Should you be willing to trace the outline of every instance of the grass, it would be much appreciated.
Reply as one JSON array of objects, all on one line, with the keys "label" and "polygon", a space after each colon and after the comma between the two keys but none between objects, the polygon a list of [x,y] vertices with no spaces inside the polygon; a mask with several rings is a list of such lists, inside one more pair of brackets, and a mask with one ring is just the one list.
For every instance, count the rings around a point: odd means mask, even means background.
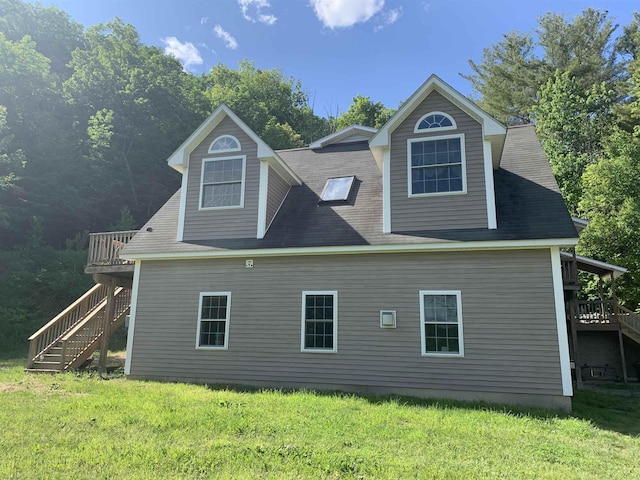
[{"label": "grass", "polygon": [[146,479],[241,478],[468,479],[503,478],[507,479],[640,478],[640,406],[633,392],[578,392],[571,416],[549,411],[402,398],[381,398],[332,393],[232,390],[202,386],[132,381],[113,373],[107,381],[92,373],[52,375],[24,374],[21,361],[0,361],[0,479],[88,478],[133,478]]}]

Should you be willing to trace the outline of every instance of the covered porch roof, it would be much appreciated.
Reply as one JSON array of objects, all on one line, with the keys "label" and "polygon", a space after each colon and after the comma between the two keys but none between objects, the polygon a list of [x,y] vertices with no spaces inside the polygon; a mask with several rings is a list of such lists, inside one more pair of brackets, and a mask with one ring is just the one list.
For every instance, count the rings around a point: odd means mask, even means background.
[{"label": "covered porch roof", "polygon": [[[614,279],[627,272],[626,268],[582,256],[576,255],[577,268],[581,271],[585,271],[599,276],[600,277],[613,275]],[[568,259],[573,258],[573,254],[566,252],[561,252],[561,256]]]}]

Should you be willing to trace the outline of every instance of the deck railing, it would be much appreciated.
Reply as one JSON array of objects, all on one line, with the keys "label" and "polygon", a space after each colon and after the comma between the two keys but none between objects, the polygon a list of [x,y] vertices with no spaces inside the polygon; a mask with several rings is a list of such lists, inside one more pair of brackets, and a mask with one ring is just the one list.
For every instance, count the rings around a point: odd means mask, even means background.
[{"label": "deck railing", "polygon": [[96,266],[127,265],[134,263],[127,260],[121,260],[119,254],[121,249],[133,238],[137,231],[121,231],[117,232],[91,233],[90,238],[87,266]]},{"label": "deck railing", "polygon": [[28,367],[31,367],[36,359],[45,353],[54,345],[71,329],[75,326],[89,313],[103,302],[107,292],[107,285],[97,284],[79,298],[29,338],[30,346],[30,350],[28,362]]},{"label": "deck railing", "polygon": [[615,318],[617,308],[613,300],[591,300],[587,301],[577,301],[578,311],[578,321],[581,323],[616,323]]}]

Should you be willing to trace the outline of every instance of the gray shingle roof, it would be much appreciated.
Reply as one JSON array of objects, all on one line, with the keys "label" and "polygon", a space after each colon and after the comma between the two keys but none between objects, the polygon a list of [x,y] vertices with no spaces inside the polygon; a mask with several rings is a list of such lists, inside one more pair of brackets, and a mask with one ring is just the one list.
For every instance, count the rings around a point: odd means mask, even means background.
[{"label": "gray shingle roof", "polygon": [[[532,126],[512,127],[507,133],[500,169],[494,172],[497,209],[498,229],[465,229],[382,234],[382,178],[366,142],[331,145],[320,150],[300,149],[280,151],[279,155],[303,181],[303,185],[292,188],[263,239],[234,239],[181,242],[176,241],[178,223],[179,191],[154,215],[122,252],[126,257],[140,254],[198,252],[218,250],[367,245],[419,244],[448,242],[576,238],[577,234],[548,163]],[[354,190],[346,203],[319,204],[319,198],[327,178],[356,175]]]}]

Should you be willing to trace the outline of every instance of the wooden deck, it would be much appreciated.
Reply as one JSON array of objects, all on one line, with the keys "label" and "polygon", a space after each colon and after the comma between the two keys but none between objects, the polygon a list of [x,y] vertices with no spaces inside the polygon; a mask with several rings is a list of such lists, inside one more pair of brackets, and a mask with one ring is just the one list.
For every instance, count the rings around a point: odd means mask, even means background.
[{"label": "wooden deck", "polygon": [[132,274],[134,267],[134,262],[121,259],[119,254],[122,248],[133,238],[137,231],[121,231],[117,232],[91,233],[90,236],[88,258],[85,272],[89,274]]}]

